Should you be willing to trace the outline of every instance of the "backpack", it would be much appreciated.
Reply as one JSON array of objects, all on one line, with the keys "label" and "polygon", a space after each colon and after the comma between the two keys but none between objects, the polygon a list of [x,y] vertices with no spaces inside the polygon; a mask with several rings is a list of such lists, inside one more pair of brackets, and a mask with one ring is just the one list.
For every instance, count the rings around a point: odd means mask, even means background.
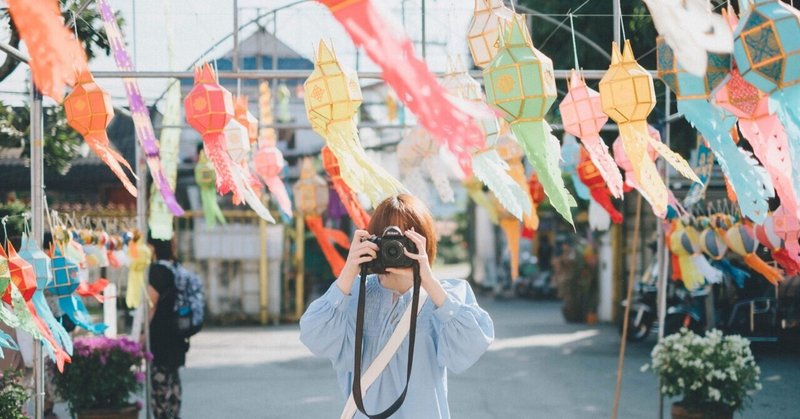
[{"label": "backpack", "polygon": [[176,290],[176,295],[174,309],[178,334],[183,337],[191,337],[200,331],[203,325],[204,317],[204,297],[203,284],[198,275],[178,263],[173,264],[167,261],[159,261],[158,263],[170,269],[174,275]]}]

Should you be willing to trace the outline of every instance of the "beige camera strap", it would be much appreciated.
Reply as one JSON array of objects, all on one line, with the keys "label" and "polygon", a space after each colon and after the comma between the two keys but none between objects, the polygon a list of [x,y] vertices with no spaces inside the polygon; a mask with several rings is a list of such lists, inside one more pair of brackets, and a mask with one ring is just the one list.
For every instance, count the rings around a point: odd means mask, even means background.
[{"label": "beige camera strap", "polygon": [[[365,394],[368,389],[374,382],[385,368],[396,353],[410,330],[410,323],[412,304],[409,303],[401,319],[386,344],[381,350],[361,378],[362,394]],[[352,419],[356,412],[357,408],[352,392],[339,419]],[[421,310],[428,296],[424,289],[420,287],[419,304],[417,309],[418,315]]]}]

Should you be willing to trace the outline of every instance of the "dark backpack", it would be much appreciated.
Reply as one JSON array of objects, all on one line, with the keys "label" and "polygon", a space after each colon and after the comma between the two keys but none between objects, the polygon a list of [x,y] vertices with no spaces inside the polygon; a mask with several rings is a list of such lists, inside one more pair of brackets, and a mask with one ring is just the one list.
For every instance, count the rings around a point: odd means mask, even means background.
[{"label": "dark backpack", "polygon": [[167,261],[159,261],[158,263],[170,269],[174,275],[176,290],[176,294],[174,310],[178,335],[185,337],[191,337],[197,333],[202,329],[204,318],[204,297],[203,284],[198,275],[182,266],[178,263],[173,264]]}]

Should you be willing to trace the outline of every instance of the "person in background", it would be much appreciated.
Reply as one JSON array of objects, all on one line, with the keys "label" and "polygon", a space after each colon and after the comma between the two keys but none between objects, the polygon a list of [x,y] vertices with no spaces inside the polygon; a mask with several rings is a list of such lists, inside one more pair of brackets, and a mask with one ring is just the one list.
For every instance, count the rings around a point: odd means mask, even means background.
[{"label": "person in background", "polygon": [[[375,259],[379,246],[366,239],[372,235],[381,235],[386,227],[396,226],[417,246],[417,254],[405,249],[405,255],[419,263],[421,286],[430,296],[422,306],[418,317],[413,368],[405,401],[392,417],[399,419],[449,419],[447,372],[462,373],[480,358],[494,339],[494,326],[489,314],[480,307],[469,284],[463,280],[437,278],[430,269],[436,255],[437,240],[432,216],[423,202],[410,195],[402,194],[387,199],[376,207],[367,230],[356,230],[345,265],[340,275],[323,296],[311,303],[300,321],[300,340],[316,355],[330,360],[337,374],[340,390],[345,398],[349,397],[354,377],[354,347],[360,266]],[[413,272],[411,268],[402,269],[390,268],[383,272],[366,277],[366,307],[364,315],[363,366],[369,366],[386,344],[412,299]],[[373,414],[386,409],[401,393],[406,383],[406,368],[409,345],[407,335],[395,355],[371,387],[367,389],[363,399],[366,412]],[[363,418],[362,413],[356,413],[356,418]]]},{"label": "person in background", "polygon": [[148,236],[148,243],[153,251],[154,263],[150,265],[148,293],[151,302],[150,319],[150,350],[153,356],[151,376],[152,390],[152,410],[155,419],[176,419],[180,417],[181,397],[182,390],[179,372],[179,368],[185,365],[185,355],[188,350],[188,341],[177,334],[177,318],[174,308],[177,291],[173,270],[168,265],[175,265],[176,259],[172,241],[158,240]]}]

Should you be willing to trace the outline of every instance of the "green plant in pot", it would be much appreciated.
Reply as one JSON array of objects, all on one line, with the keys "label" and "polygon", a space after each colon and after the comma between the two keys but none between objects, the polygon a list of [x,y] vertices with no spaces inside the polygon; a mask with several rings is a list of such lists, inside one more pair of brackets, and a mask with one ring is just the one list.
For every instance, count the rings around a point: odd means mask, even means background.
[{"label": "green plant in pot", "polygon": [[707,331],[704,337],[683,328],[680,333],[668,336],[655,346],[652,352],[652,363],[644,366],[643,370],[651,369],[660,379],[660,392],[667,397],[683,398],[672,406],[672,417],[676,419],[682,418],[703,419],[732,418],[734,412],[743,410],[749,405],[751,392],[762,388],[759,382],[760,370],[755,361],[748,340],[737,335],[725,336],[718,330]]},{"label": "green plant in pot", "polygon": [[140,344],[127,338],[108,338],[99,336],[75,339],[72,362],[66,365],[63,374],[53,368],[52,375],[57,395],[67,402],[71,414],[79,419],[103,418],[136,419],[141,406],[141,402],[131,403],[132,397],[144,384],[143,360],[151,355],[145,352]]},{"label": "green plant in pot", "polygon": [[24,406],[29,397],[29,393],[23,384],[23,375],[21,371],[17,370],[0,371],[0,418],[9,419],[26,419],[27,417],[23,412]]}]

